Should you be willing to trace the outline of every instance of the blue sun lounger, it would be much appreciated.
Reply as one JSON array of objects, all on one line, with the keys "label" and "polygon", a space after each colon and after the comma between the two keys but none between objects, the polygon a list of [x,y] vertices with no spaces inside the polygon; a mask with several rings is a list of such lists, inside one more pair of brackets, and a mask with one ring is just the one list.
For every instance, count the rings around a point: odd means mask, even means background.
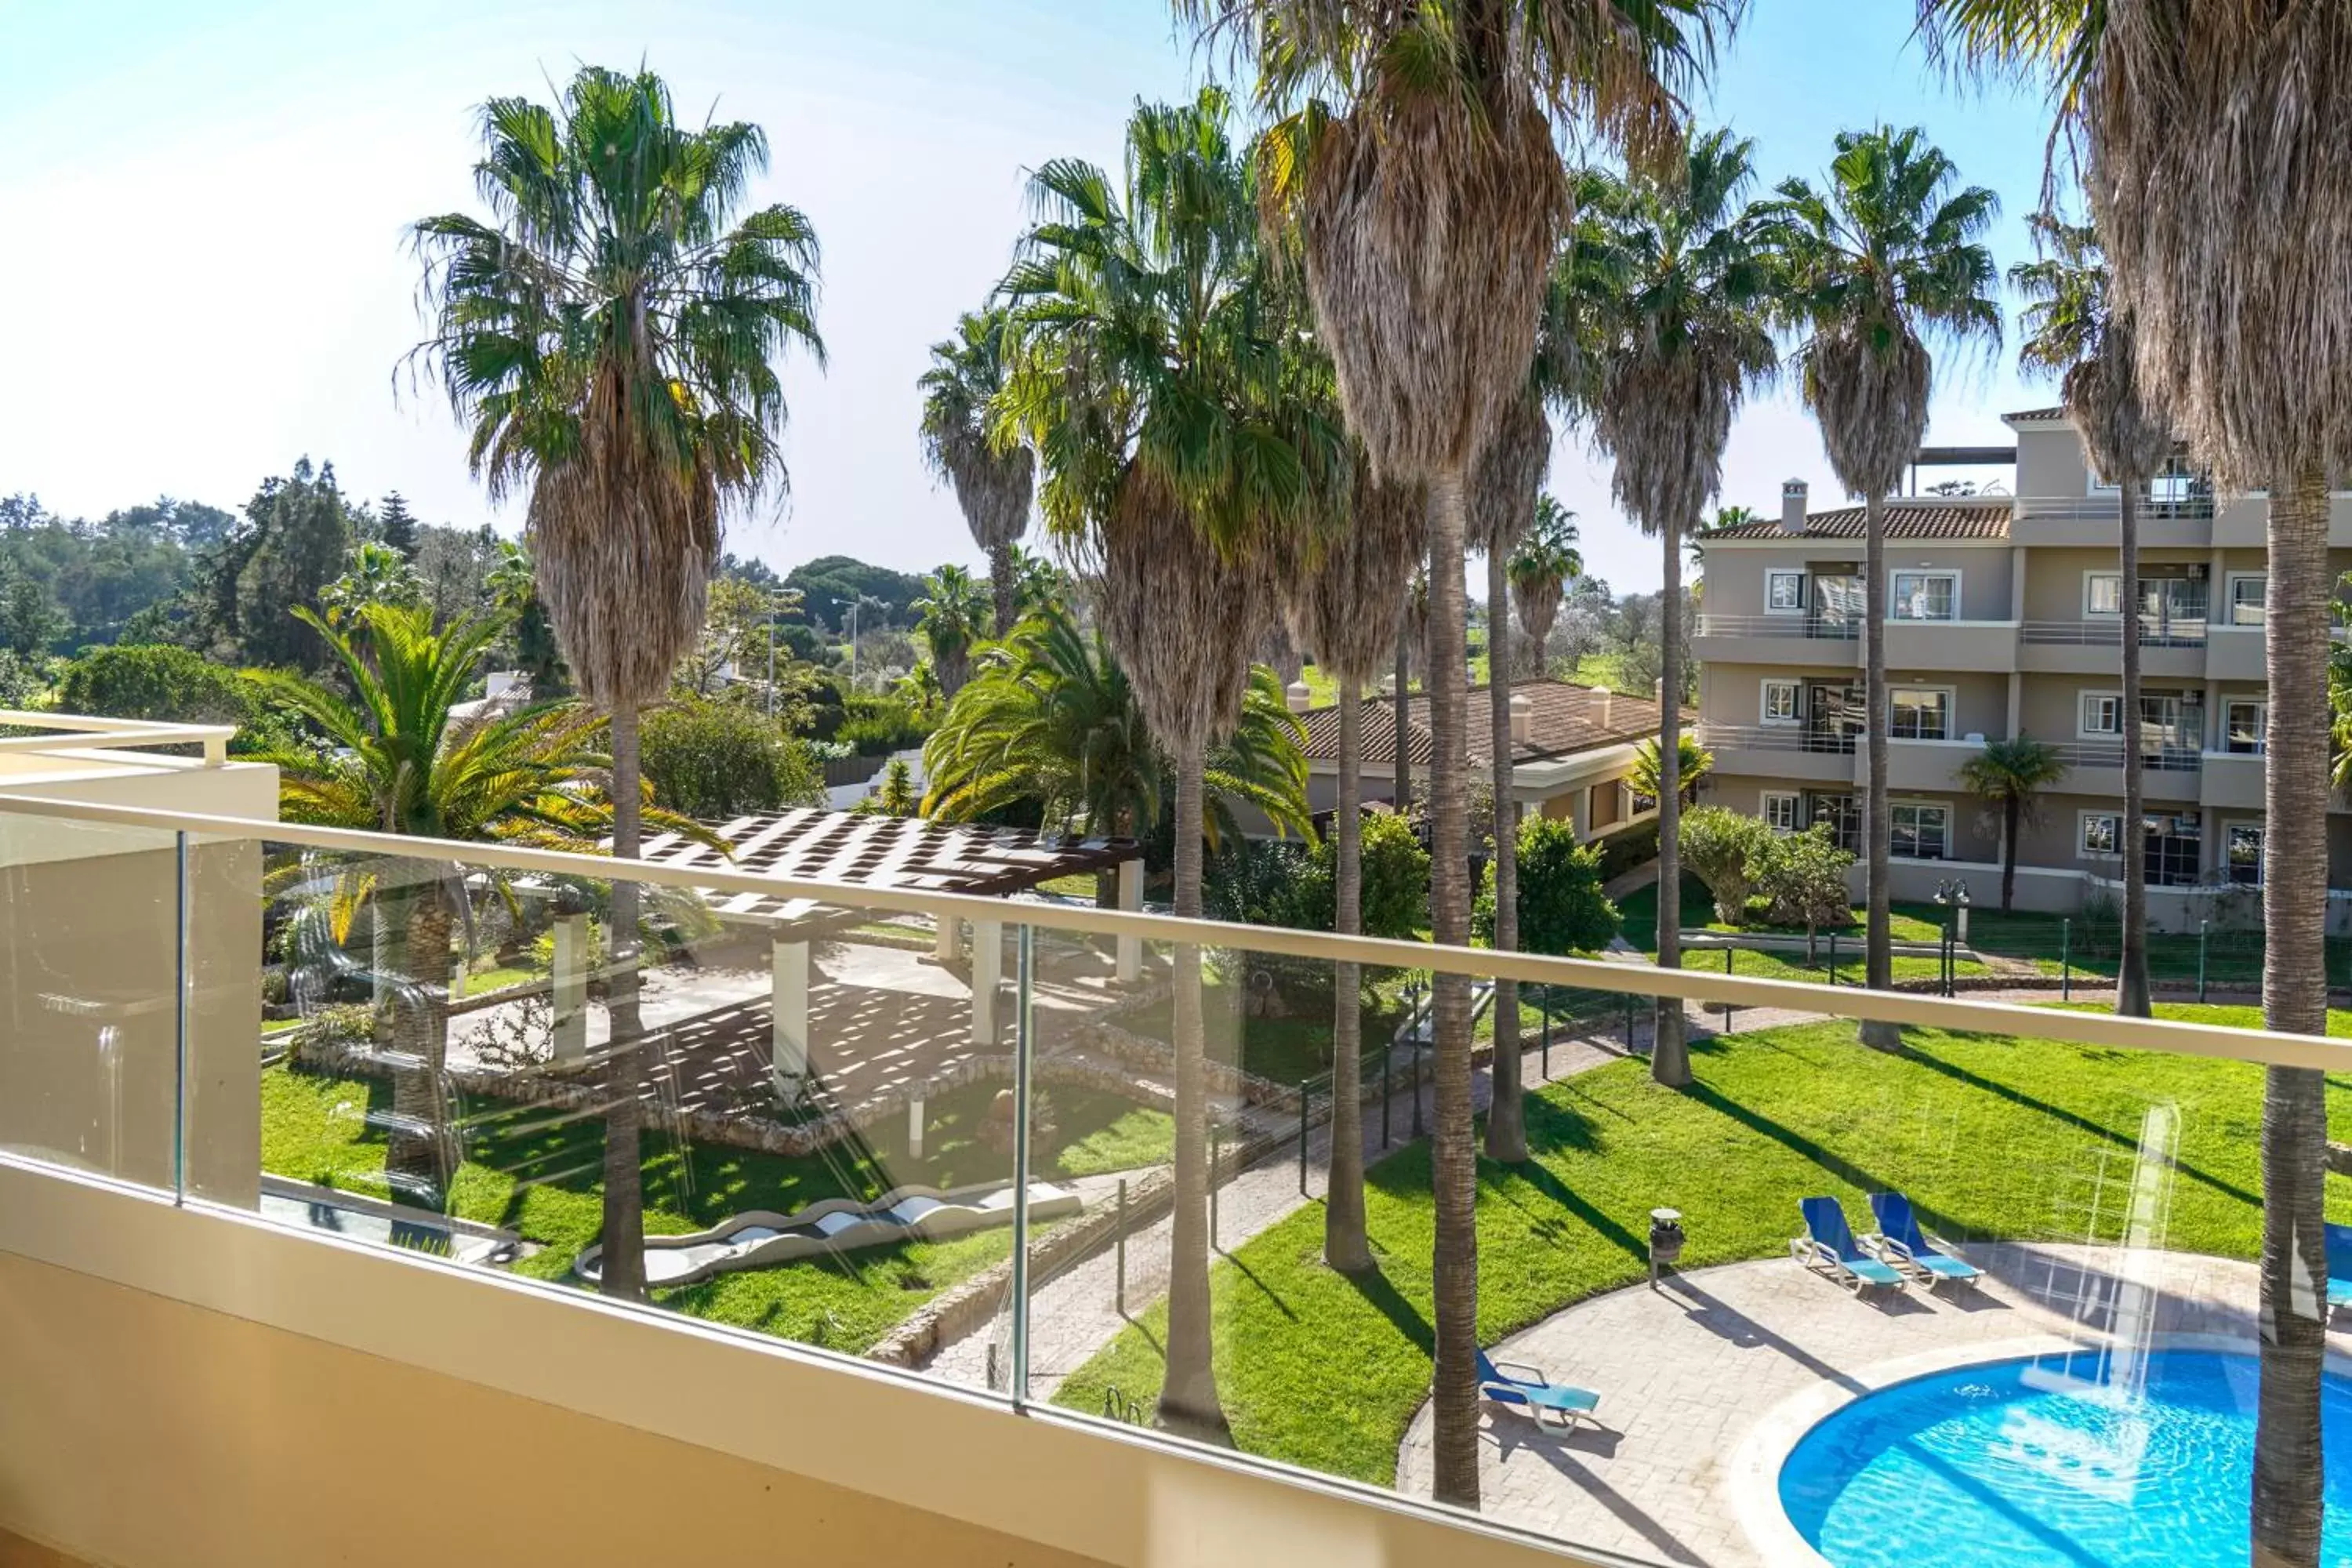
[{"label": "blue sun lounger", "polygon": [[1876,1288],[1900,1289],[1904,1285],[1903,1276],[1892,1266],[1862,1251],[1836,1199],[1821,1195],[1801,1200],[1800,1206],[1808,1232],[1790,1241],[1791,1256],[1807,1267],[1822,1272],[1860,1295],[1864,1289]]},{"label": "blue sun lounger", "polygon": [[2324,1226],[2325,1251],[2327,1278],[2327,1303],[2330,1310],[2341,1307],[2352,1307],[2352,1226],[2329,1224]]},{"label": "blue sun lounger", "polygon": [[1520,1364],[1494,1363],[1483,1350],[1476,1352],[1476,1369],[1480,1381],[1480,1396],[1484,1401],[1527,1415],[1541,1426],[1546,1424],[1547,1413],[1565,1427],[1582,1420],[1599,1421],[1593,1414],[1600,1395],[1583,1389],[1550,1383],[1539,1369]]},{"label": "blue sun lounger", "polygon": [[1962,1259],[1937,1248],[1921,1231],[1908,1197],[1899,1193],[1872,1194],[1868,1200],[1879,1226],[1879,1234],[1864,1243],[1899,1269],[1908,1269],[1930,1287],[1948,1282],[1974,1286],[1981,1280],[1980,1271]]}]

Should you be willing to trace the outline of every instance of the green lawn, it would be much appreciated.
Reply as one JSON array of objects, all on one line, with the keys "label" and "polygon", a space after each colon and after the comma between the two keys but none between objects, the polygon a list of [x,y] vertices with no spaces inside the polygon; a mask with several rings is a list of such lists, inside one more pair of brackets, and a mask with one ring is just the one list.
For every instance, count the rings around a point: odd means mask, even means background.
[{"label": "green lawn", "polygon": [[[1859,1047],[1849,1025],[1823,1023],[1696,1045],[1696,1087],[1681,1094],[1654,1086],[1642,1061],[1620,1062],[1532,1093],[1527,1110],[1532,1161],[1518,1169],[1481,1163],[1479,1340],[1488,1345],[1584,1298],[1645,1279],[1646,1212],[1664,1204],[1685,1212],[1688,1268],[1782,1255],[1801,1196],[1832,1193],[1863,1219],[1869,1191],[1907,1191],[1931,1228],[1958,1237],[2082,1237],[2086,1223],[2074,1204],[2105,1152],[2129,1157],[2150,1103],[2176,1104],[2181,1123],[2168,1245],[2179,1249],[2250,1258],[2257,1247],[2262,1069],[2244,1064],[1915,1029],[1900,1056]],[[1237,1443],[1244,1450],[1375,1483],[1391,1483],[1398,1442],[1429,1389],[1433,1219],[1426,1145],[1413,1145],[1375,1166],[1368,1177],[1368,1215],[1379,1271],[1349,1279],[1320,1264],[1322,1207],[1311,1205],[1213,1267],[1213,1295],[1218,1373]],[[1149,1404],[1159,1388],[1165,1309],[1156,1307],[1067,1380],[1055,1397],[1066,1406],[1099,1413],[1108,1386]],[[2352,1129],[2352,1090],[2331,1080],[2331,1120],[2339,1137]],[[2252,1010],[2164,1008],[2164,1016],[2247,1022]],[[2331,1183],[2330,1216],[2352,1220],[2352,1188]],[[1824,1283],[1823,1311],[1861,1310]],[[2122,1211],[2111,1204],[2097,1230],[2116,1235]]]},{"label": "green lawn", "polygon": [[[1291,1085],[1329,1070],[1331,1016],[1329,1002],[1308,994],[1285,998],[1286,1015],[1275,1016],[1244,1017],[1234,989],[1212,970],[1203,968],[1206,1047],[1211,1059],[1234,1065],[1277,1083]],[[1377,981],[1362,1009],[1362,1039],[1368,1050],[1386,1043],[1405,1020],[1408,1007],[1401,979]],[[1172,1001],[1164,996],[1150,1005],[1121,1016],[1117,1023],[1131,1034],[1165,1044],[1172,1039]]]},{"label": "green lawn", "polygon": [[[1809,965],[1802,952],[1734,951],[1733,973],[1772,979],[1822,982],[1829,979],[1830,934],[1826,929],[1819,934],[1816,960]],[[1619,901],[1625,941],[1654,959],[1656,949],[1656,889],[1654,885],[1639,889]],[[1681,881],[1685,931],[1703,929],[1719,931],[1738,930],[1799,935],[1756,922],[1739,929],[1714,921],[1714,902],[1702,882],[1686,873]],[[1863,956],[1860,925],[1854,924],[1838,930],[1837,978],[1843,983],[1860,983]],[[1893,976],[1896,981],[1934,979],[1939,973],[1939,961],[1933,956],[1897,955],[1892,959]],[[1935,925],[1913,916],[1897,916],[1890,925],[1895,941],[1934,942],[1938,934]],[[1685,951],[1683,968],[1720,970],[1724,959],[1718,951]],[[1958,978],[1982,977],[1993,972],[1979,961],[1961,960],[1954,970]]]},{"label": "green lawn", "polygon": [[[1981,952],[2030,960],[2051,974],[2059,973],[2062,946],[2075,973],[2113,979],[2117,968],[2117,932],[2113,923],[2074,917],[2064,926],[2060,916],[1979,907],[1970,911],[1970,944]],[[2260,984],[2263,945],[2260,930],[2215,928],[2209,934],[2206,955],[2208,983],[2218,987],[2253,989]],[[2148,941],[2151,980],[2193,986],[2198,973],[2200,938],[2192,933],[2152,933]],[[2326,941],[2326,968],[2332,985],[2352,985],[2352,939],[2331,938]]]},{"label": "green lawn", "polygon": [[[787,1212],[826,1196],[872,1197],[895,1185],[922,1184],[944,1187],[1010,1178],[1011,1157],[986,1143],[981,1131],[999,1085],[982,1081],[930,1102],[925,1159],[908,1157],[903,1117],[870,1129],[866,1144],[847,1143],[806,1158],[787,1159],[711,1144],[681,1150],[662,1135],[647,1134],[644,1167],[648,1234],[673,1234],[704,1228],[738,1211],[760,1206]],[[658,1296],[665,1305],[702,1318],[856,1352],[868,1346],[934,1294],[1008,1256],[1010,1232],[992,1229],[940,1243],[913,1242],[731,1275]],[[543,1279],[565,1279],[576,1251],[596,1240],[601,1222],[602,1122],[480,1100],[459,1108],[468,1123],[470,1157],[451,1184],[457,1215],[512,1229],[546,1249],[516,1268]],[[272,1173],[383,1198],[383,1141],[362,1119],[391,1104],[387,1083],[313,1074],[279,1064],[263,1070],[263,1168]],[[1165,1161],[1173,1144],[1171,1118],[1114,1095],[1056,1088],[1049,1091],[1057,1127],[1055,1170],[1073,1176]]]}]

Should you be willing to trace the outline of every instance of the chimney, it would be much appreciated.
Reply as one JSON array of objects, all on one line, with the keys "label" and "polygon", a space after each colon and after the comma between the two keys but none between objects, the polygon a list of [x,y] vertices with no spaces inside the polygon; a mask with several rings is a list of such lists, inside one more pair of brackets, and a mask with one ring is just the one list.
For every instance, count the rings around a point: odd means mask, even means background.
[{"label": "chimney", "polygon": [[1605,684],[1596,688],[1595,692],[1601,698],[1602,704],[1601,722],[1605,729],[1612,724],[1613,704],[1613,690]]},{"label": "chimney", "polygon": [[1807,513],[1810,487],[1805,480],[1793,479],[1784,481],[1782,490],[1780,524],[1782,532],[1789,534],[1804,534],[1808,530]]},{"label": "chimney", "polygon": [[1286,687],[1286,697],[1288,709],[1293,714],[1302,714],[1309,710],[1313,705],[1312,689],[1301,679]]},{"label": "chimney", "polygon": [[1532,726],[1532,701],[1523,693],[1514,693],[1509,700],[1509,733],[1513,743],[1526,743],[1531,741]]}]

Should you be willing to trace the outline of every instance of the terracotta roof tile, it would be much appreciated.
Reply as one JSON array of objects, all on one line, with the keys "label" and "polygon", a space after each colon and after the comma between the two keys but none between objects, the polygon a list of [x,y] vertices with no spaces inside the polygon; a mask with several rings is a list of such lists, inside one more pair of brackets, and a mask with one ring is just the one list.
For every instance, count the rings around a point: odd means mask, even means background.
[{"label": "terracotta roof tile", "polygon": [[[1885,508],[1886,537],[1891,540],[1998,540],[2009,537],[2011,506],[2010,498],[2000,496],[1996,502],[1964,503],[1890,501]],[[1696,541],[1702,544],[1712,540],[1844,539],[1860,540],[1865,536],[1865,512],[1860,506],[1809,514],[1805,534],[1785,534],[1778,519],[1765,518],[1699,534]]]},{"label": "terracotta roof tile", "polygon": [[[1514,692],[1530,702],[1530,738],[1512,748],[1516,762],[1538,762],[1634,741],[1655,733],[1658,711],[1654,698],[1633,693],[1603,693],[1601,689],[1551,680],[1515,682]],[[1367,698],[1362,710],[1361,746],[1363,762],[1391,764],[1394,760],[1394,706],[1392,697]],[[1426,692],[1409,697],[1405,729],[1410,760],[1417,767],[1427,768],[1434,756]],[[1327,705],[1301,715],[1309,731],[1305,753],[1312,760],[1330,763],[1338,756],[1338,709]],[[1470,688],[1471,713],[1465,750],[1473,763],[1489,763],[1493,754],[1486,686]],[[1696,714],[1685,710],[1685,724],[1696,723]]]}]

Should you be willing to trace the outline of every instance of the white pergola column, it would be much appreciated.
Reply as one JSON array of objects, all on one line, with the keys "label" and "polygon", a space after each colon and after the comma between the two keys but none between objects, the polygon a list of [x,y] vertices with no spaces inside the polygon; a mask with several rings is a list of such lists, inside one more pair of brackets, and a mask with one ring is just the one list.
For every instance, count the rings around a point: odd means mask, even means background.
[{"label": "white pergola column", "polygon": [[961,956],[961,922],[958,917],[947,913],[935,916],[935,936],[934,957],[942,965],[953,964]]},{"label": "white pergola column", "polygon": [[583,912],[558,917],[553,922],[551,1056],[558,1064],[584,1060],[587,1044],[587,1001],[590,946],[589,917]]},{"label": "white pergola column", "polygon": [[1003,927],[1000,921],[971,921],[972,939],[971,973],[972,1011],[971,1037],[975,1045],[992,1046],[998,1042],[996,999],[1002,978],[1003,958]]},{"label": "white pergola column", "polygon": [[809,1036],[809,946],[805,942],[777,940],[772,943],[772,1080],[780,1096],[796,1097],[807,1071]]},{"label": "white pergola column", "polygon": [[[1117,901],[1119,909],[1132,912],[1141,910],[1144,884],[1144,865],[1140,858],[1121,862],[1118,868]],[[1116,980],[1121,984],[1132,984],[1139,979],[1141,972],[1142,941],[1136,936],[1116,937]]]},{"label": "white pergola column", "polygon": [[908,1142],[910,1160],[920,1161],[924,1156],[924,1142],[926,1128],[925,1102],[919,1096],[908,1101]]}]

